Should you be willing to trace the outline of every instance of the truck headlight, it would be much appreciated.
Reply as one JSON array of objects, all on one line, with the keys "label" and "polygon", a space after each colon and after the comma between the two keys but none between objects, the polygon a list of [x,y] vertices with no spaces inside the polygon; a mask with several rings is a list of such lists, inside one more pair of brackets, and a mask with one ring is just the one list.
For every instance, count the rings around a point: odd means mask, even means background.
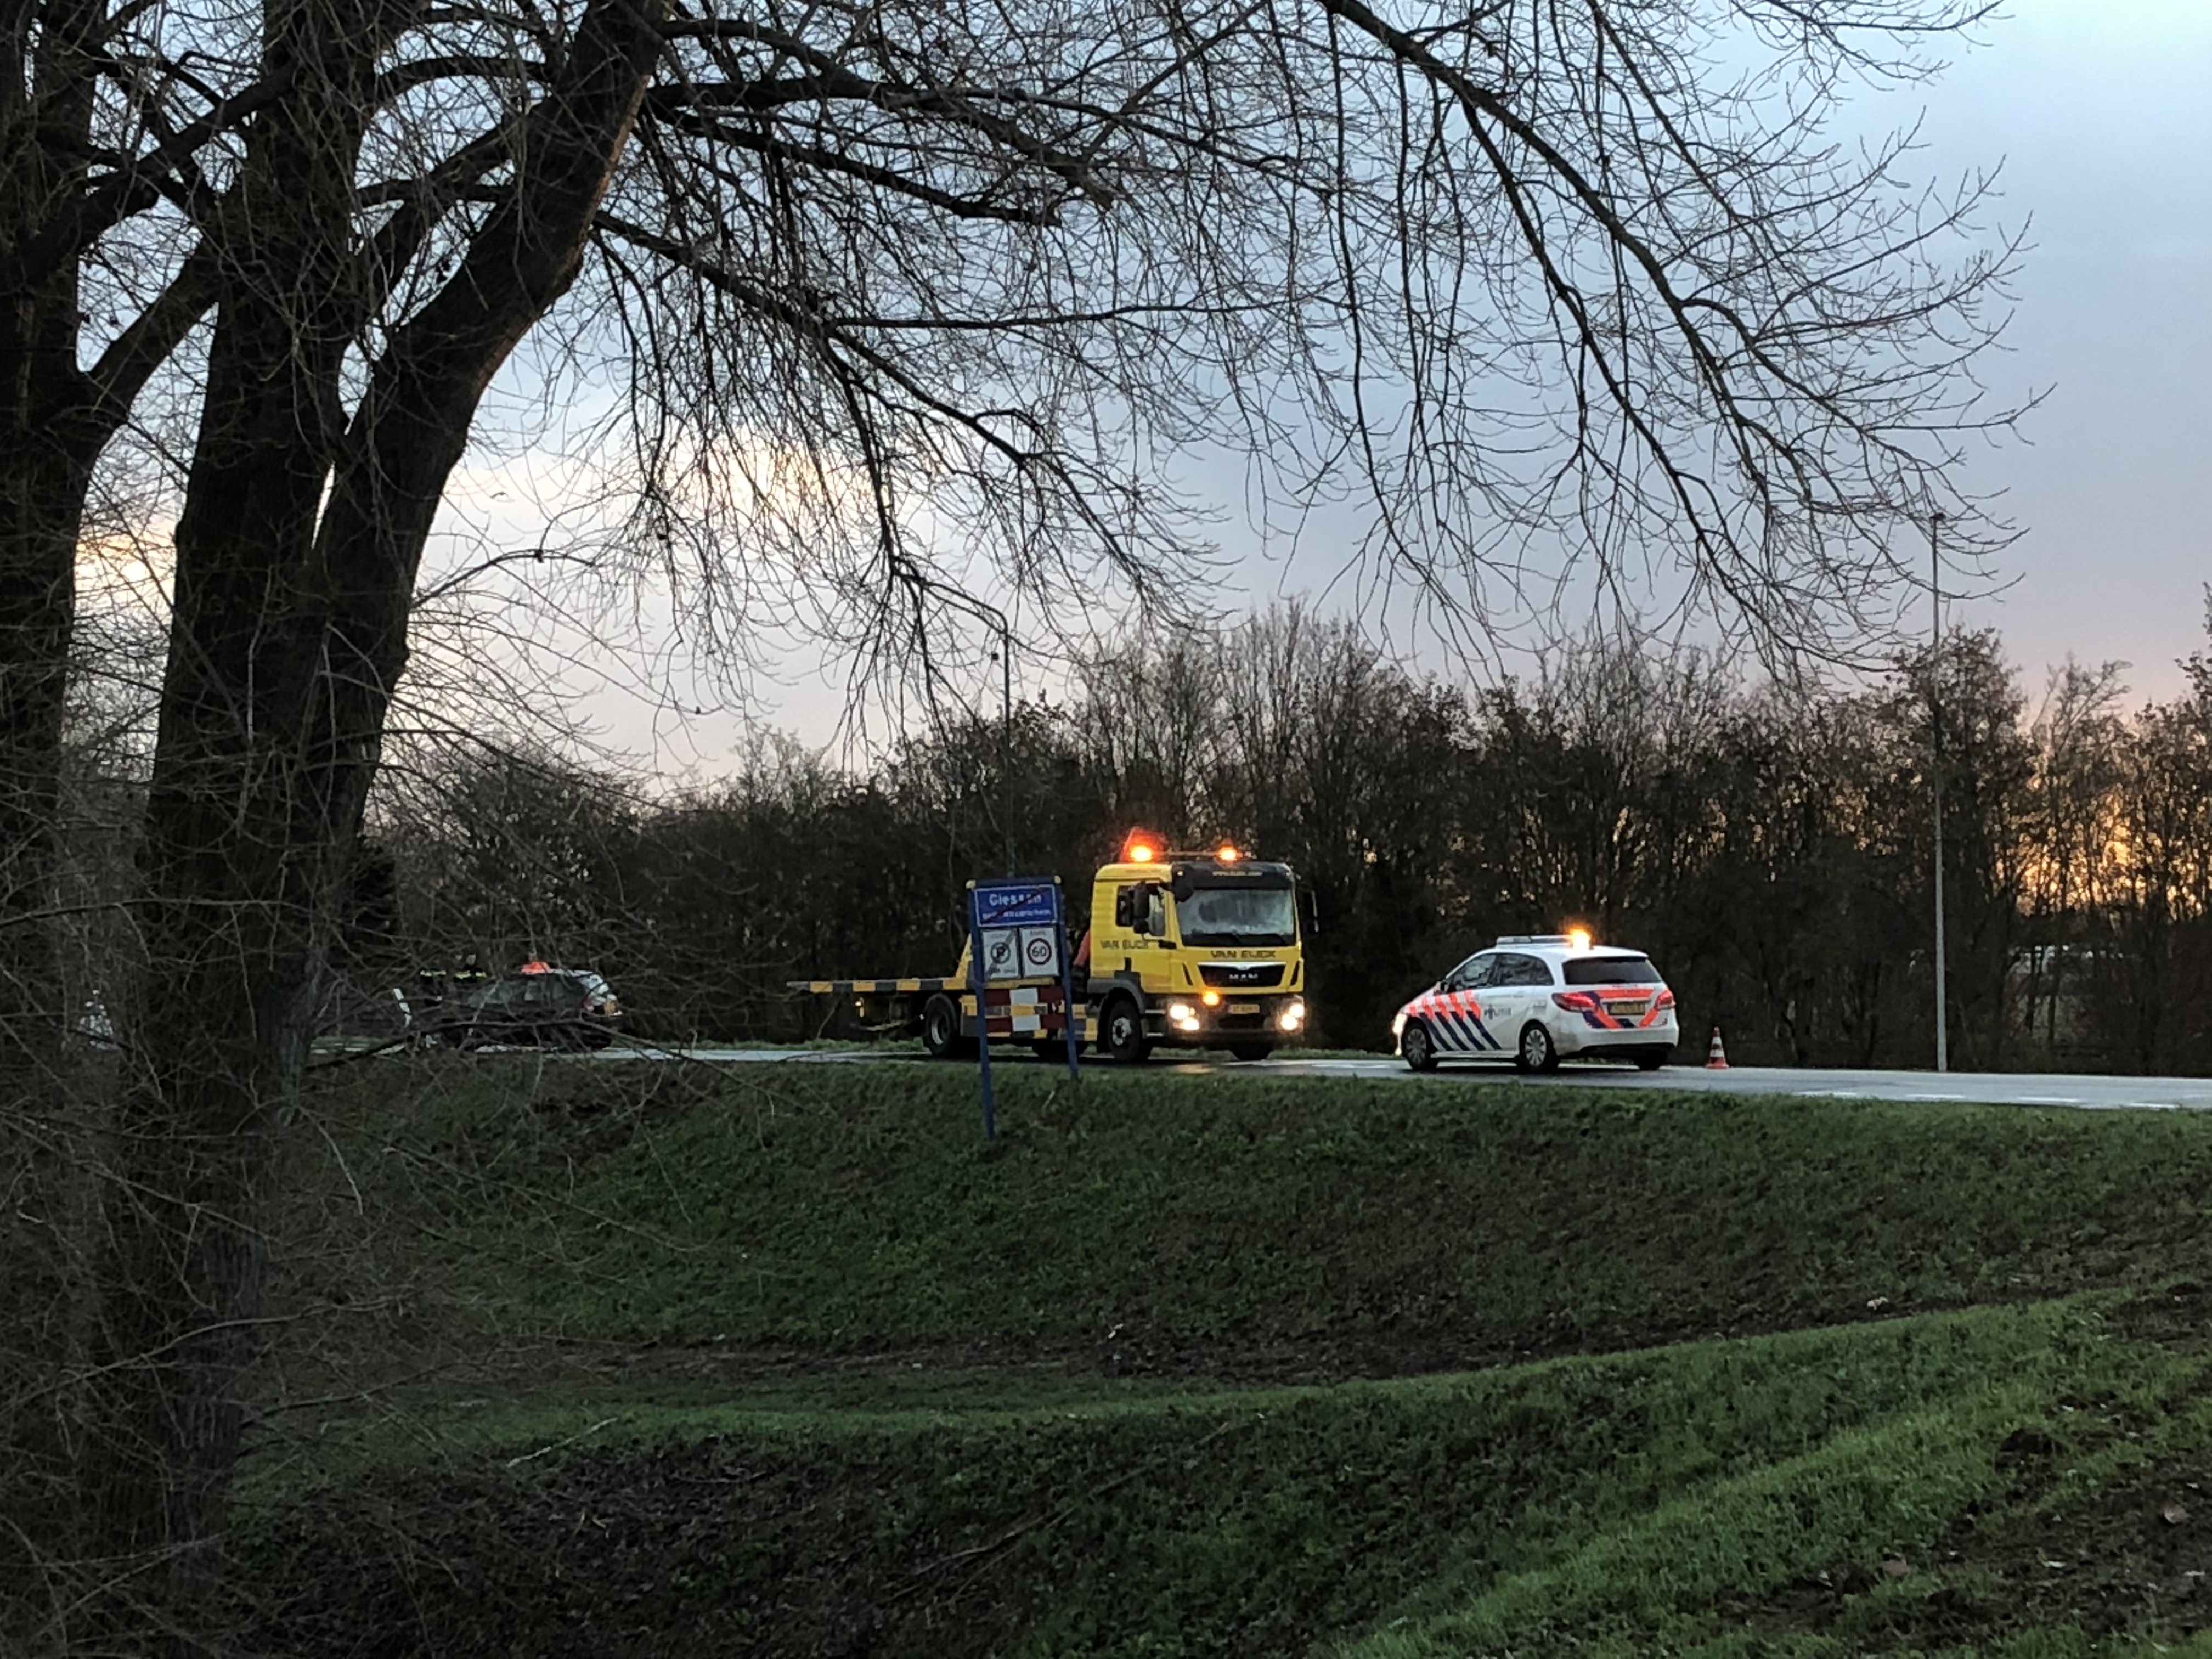
[{"label": "truck headlight", "polygon": [[1278,1022],[1280,1030],[1286,1033],[1292,1033],[1301,1030],[1305,1016],[1305,1008],[1302,999],[1293,999],[1280,1012]]},{"label": "truck headlight", "polygon": [[1170,1024],[1186,1031],[1194,1031],[1200,1028],[1200,1018],[1196,1008],[1188,1001],[1176,1000],[1167,1004],[1166,1013]]}]

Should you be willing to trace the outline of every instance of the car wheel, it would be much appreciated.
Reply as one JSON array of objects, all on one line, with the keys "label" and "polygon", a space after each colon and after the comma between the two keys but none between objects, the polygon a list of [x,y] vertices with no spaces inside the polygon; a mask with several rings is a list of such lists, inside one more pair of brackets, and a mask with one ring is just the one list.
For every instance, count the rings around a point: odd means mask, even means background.
[{"label": "car wheel", "polygon": [[1127,995],[1119,995],[1109,1000],[1102,1016],[1100,1045],[1105,1054],[1117,1064],[1130,1065],[1142,1064],[1149,1058],[1152,1045],[1145,1039],[1143,1017],[1136,1001]]},{"label": "car wheel", "polygon": [[933,996],[925,1006],[922,1020],[922,1042],[929,1055],[939,1060],[962,1058],[973,1053],[973,1042],[961,1035],[959,1006],[952,997],[941,994]]},{"label": "car wheel", "polygon": [[1516,1058],[1518,1068],[1524,1073],[1548,1073],[1556,1071],[1559,1064],[1559,1056],[1548,1030],[1540,1023],[1531,1022],[1522,1031]]},{"label": "car wheel", "polygon": [[1232,1044],[1230,1051],[1236,1059],[1243,1061],[1258,1061],[1267,1060],[1273,1051],[1273,1045],[1264,1043]]},{"label": "car wheel", "polygon": [[1415,1020],[1406,1025],[1401,1036],[1401,1053],[1409,1068],[1417,1073],[1433,1072],[1437,1068],[1438,1060],[1432,1038],[1425,1024]]}]

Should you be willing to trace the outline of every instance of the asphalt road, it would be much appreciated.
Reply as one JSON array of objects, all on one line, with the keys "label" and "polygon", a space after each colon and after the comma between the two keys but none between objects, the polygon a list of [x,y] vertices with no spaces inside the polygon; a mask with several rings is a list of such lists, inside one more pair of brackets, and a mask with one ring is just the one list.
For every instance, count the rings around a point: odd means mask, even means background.
[{"label": "asphalt road", "polygon": [[[2094,1109],[2212,1109],[2212,1079],[2091,1076],[2078,1074],[1984,1073],[1827,1070],[1747,1066],[1714,1071],[1698,1066],[1670,1066],[1649,1075],[1619,1066],[1569,1065],[1548,1077],[1522,1078],[1508,1066],[1445,1067],[1426,1080],[1462,1079],[1512,1079],[1533,1087],[1652,1087],[1686,1091],[1931,1102],[1969,1102]],[[1380,1060],[1267,1062],[1265,1069],[1327,1074],[1413,1077],[1401,1062]]]},{"label": "asphalt road", "polygon": [[[1390,1078],[1424,1086],[1449,1086],[1455,1081],[1511,1082],[1531,1088],[1639,1087],[1693,1091],[1940,1103],[1966,1102],[2087,1109],[2212,1109],[2212,1079],[1899,1071],[1858,1071],[1739,1066],[1717,1071],[1694,1066],[1670,1066],[1650,1074],[1618,1066],[1568,1064],[1549,1076],[1522,1077],[1508,1065],[1449,1065],[1432,1075],[1415,1075],[1396,1059],[1303,1059],[1290,1055],[1255,1063],[1195,1056],[1185,1060],[1162,1053],[1150,1063],[1155,1069],[1188,1074]],[[680,1051],[617,1048],[589,1056],[605,1061],[683,1059],[712,1064],[848,1063],[880,1060],[887,1057],[878,1052],[762,1048],[702,1048]],[[1006,1054],[1001,1063],[1027,1067],[1040,1063],[1025,1054]]]}]

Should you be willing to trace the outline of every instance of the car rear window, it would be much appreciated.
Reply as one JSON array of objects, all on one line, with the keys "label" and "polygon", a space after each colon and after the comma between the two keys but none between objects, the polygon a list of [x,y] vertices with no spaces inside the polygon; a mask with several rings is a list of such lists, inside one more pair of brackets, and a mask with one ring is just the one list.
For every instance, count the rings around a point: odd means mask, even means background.
[{"label": "car rear window", "polygon": [[1571,986],[1595,986],[1664,983],[1662,975],[1648,958],[1641,956],[1608,956],[1569,958],[1563,963],[1565,983]]}]

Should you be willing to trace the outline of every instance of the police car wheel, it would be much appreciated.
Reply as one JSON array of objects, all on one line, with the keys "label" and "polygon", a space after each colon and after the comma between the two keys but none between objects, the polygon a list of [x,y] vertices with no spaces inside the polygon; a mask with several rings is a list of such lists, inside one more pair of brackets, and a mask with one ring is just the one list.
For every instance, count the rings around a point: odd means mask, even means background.
[{"label": "police car wheel", "polygon": [[1102,1021],[1103,1048],[1116,1064],[1142,1064],[1150,1057],[1151,1045],[1145,1041],[1142,1013],[1133,999],[1124,996],[1114,999],[1106,1008]]},{"label": "police car wheel", "polygon": [[1516,1054],[1516,1065],[1523,1073],[1547,1073],[1558,1070],[1559,1057],[1550,1034],[1540,1024],[1532,1022],[1522,1029]]},{"label": "police car wheel", "polygon": [[1401,1052],[1410,1070],[1417,1072],[1428,1072],[1436,1070],[1438,1061],[1432,1039],[1425,1024],[1416,1021],[1407,1024],[1401,1036]]}]

